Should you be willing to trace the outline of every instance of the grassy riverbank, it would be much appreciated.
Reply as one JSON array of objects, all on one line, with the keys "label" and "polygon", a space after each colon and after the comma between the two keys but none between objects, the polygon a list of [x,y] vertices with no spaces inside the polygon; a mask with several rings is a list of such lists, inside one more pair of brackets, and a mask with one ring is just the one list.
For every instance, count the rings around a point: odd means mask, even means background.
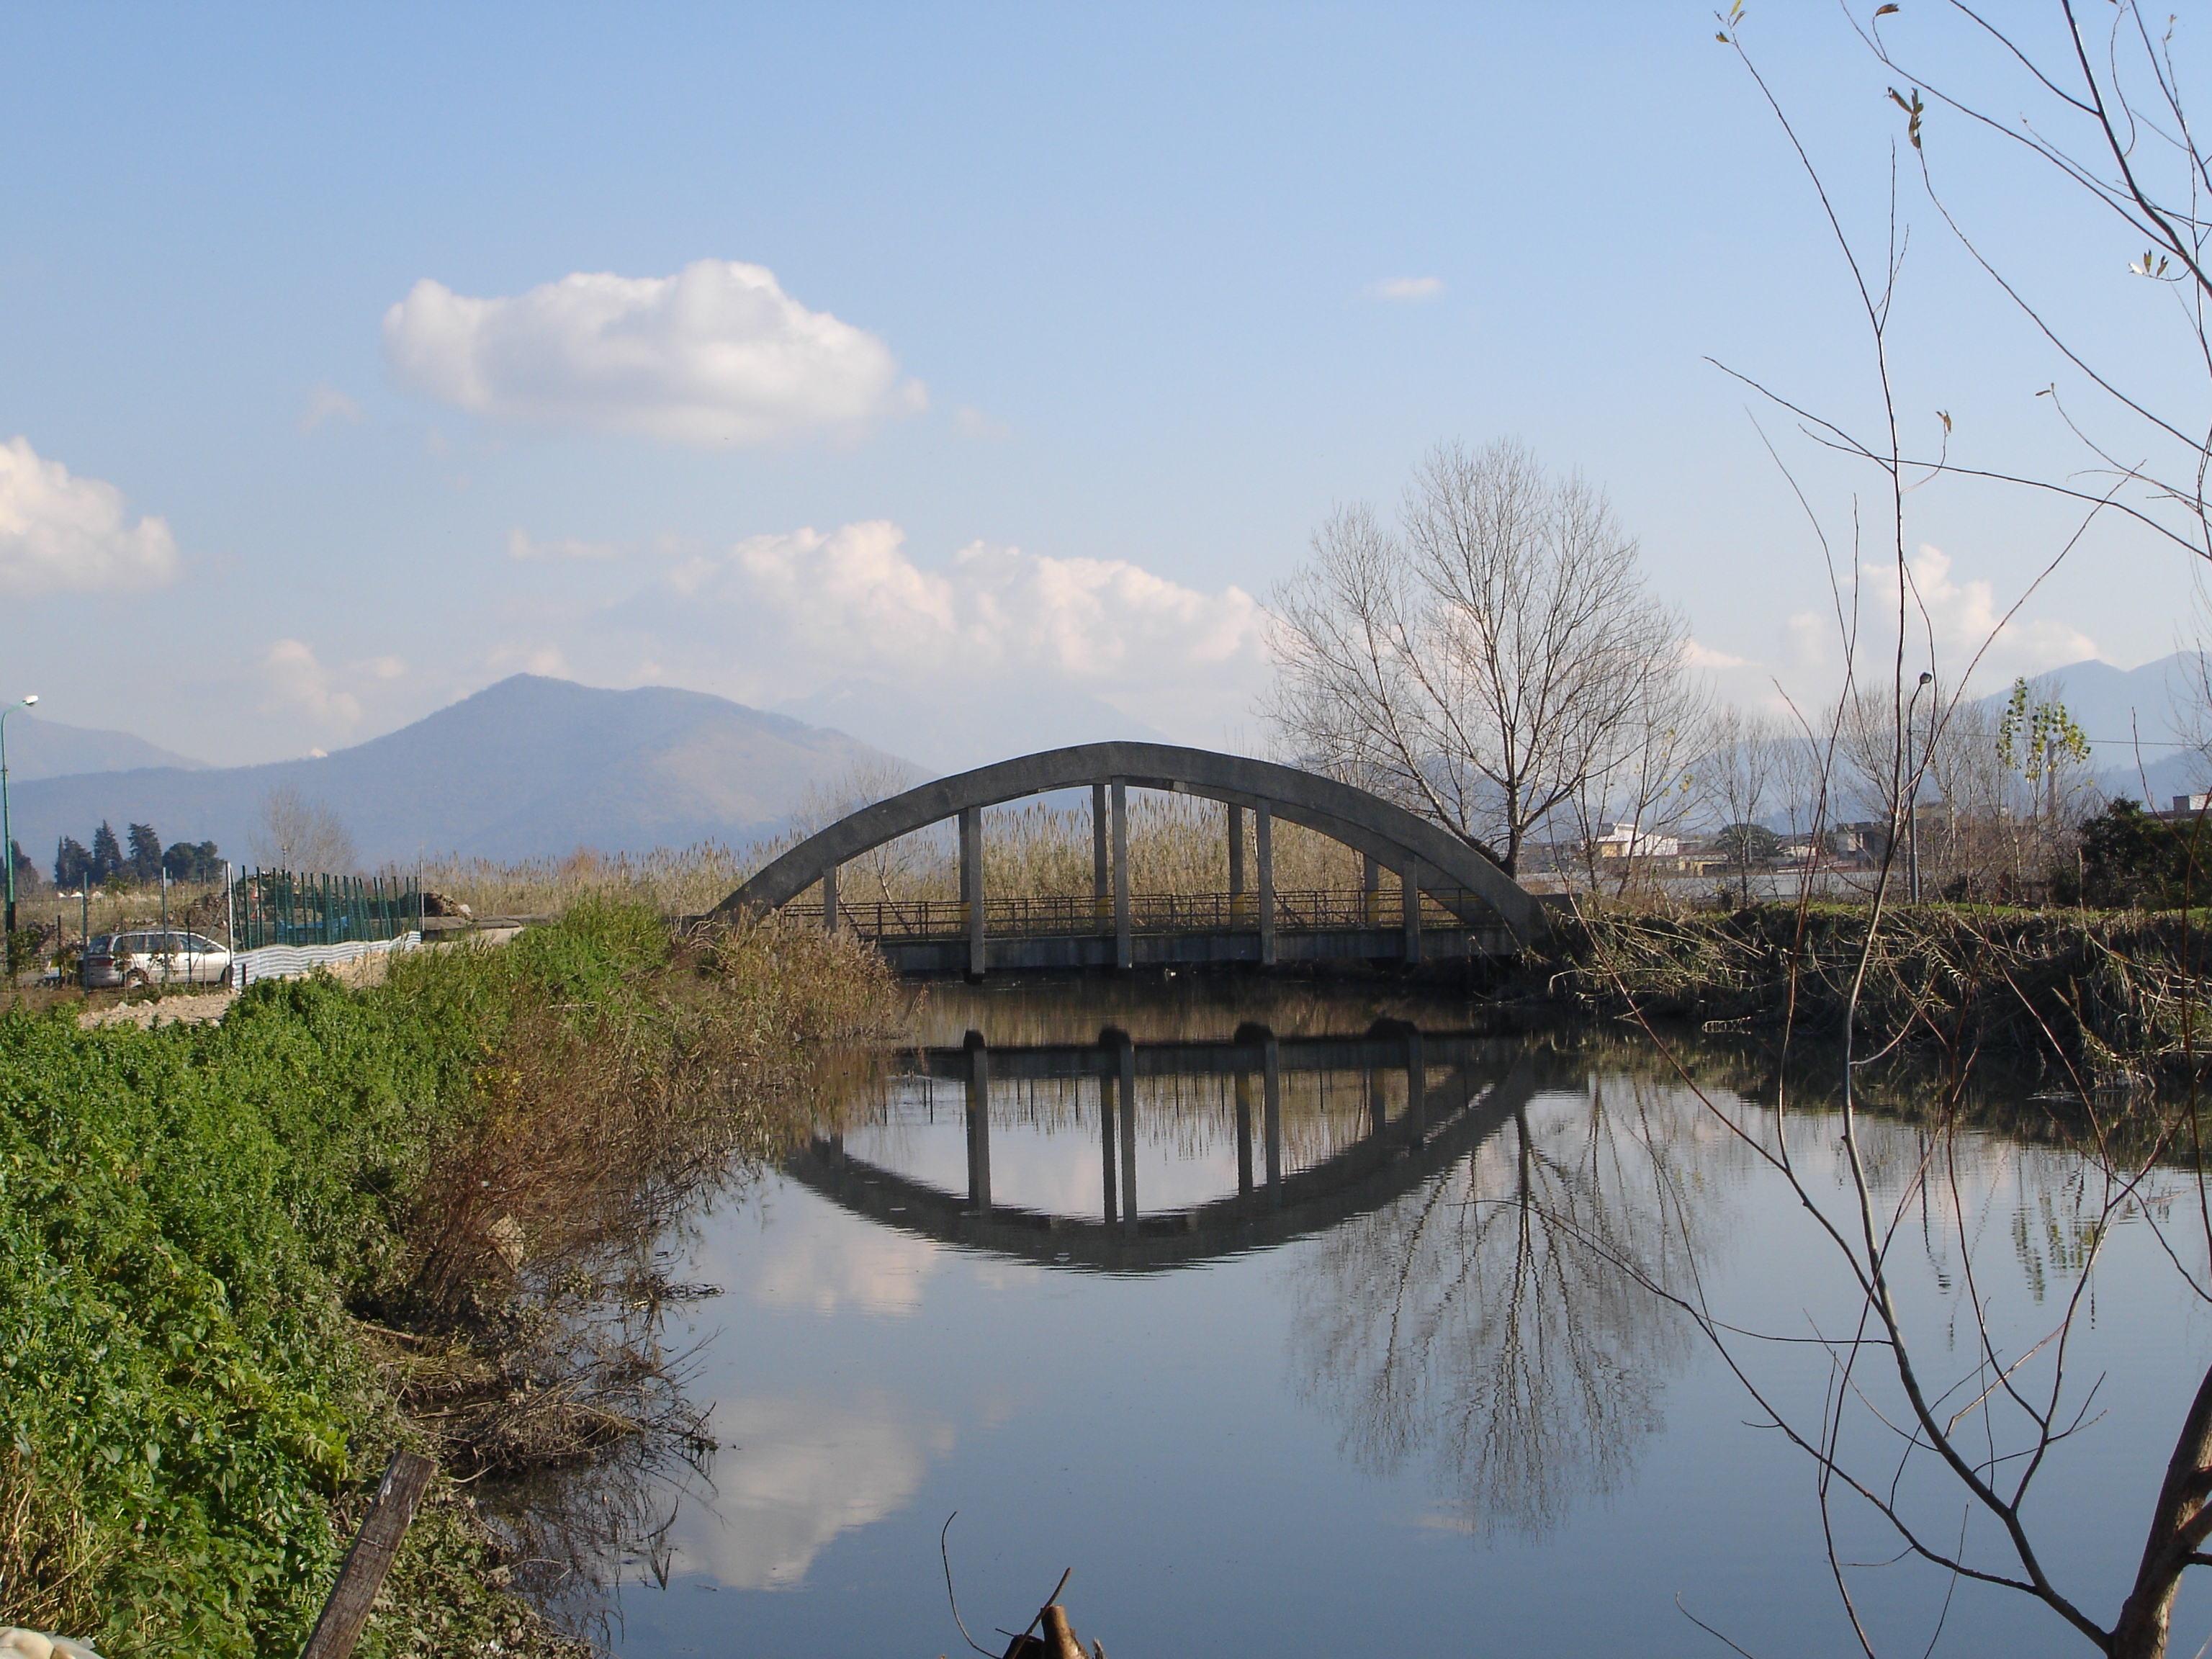
[{"label": "grassy riverbank", "polygon": [[[645,909],[591,902],[504,950],[423,953],[366,991],[322,980],[257,986],[216,1026],[82,1030],[66,1010],[0,1017],[0,1620],[89,1637],[110,1656],[296,1651],[331,1581],[365,1486],[403,1440],[470,1469],[578,1454],[652,1419],[652,1357],[563,1336],[611,1290],[635,1296],[635,1238],[698,1183],[778,1146],[788,1103],[780,1091],[810,1048],[886,1023],[896,994],[874,959],[848,944],[770,923],[683,941]],[[552,1652],[562,1644],[510,1594],[489,1531],[449,1485],[417,1520],[362,1654]],[[394,1350],[438,1354],[428,1410],[422,1364],[395,1362]]]},{"label": "grassy riverbank", "polygon": [[2212,1026],[2203,1009],[2209,913],[2027,909],[1943,905],[1891,908],[1867,950],[1870,909],[1865,905],[1768,905],[1726,913],[1599,913],[1561,919],[1542,958],[1525,970],[1551,995],[1601,1013],[1626,1012],[1748,1030],[1836,1036],[1856,982],[1856,1026],[1862,1036],[1925,1054],[2005,1055],[2079,1073],[2083,1083],[2187,1073],[2212,1048]]}]

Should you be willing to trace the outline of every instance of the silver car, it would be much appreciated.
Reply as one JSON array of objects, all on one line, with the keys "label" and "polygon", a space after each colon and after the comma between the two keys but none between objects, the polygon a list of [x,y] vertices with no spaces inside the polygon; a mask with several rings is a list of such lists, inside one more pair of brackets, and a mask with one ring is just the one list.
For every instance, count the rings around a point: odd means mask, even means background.
[{"label": "silver car", "polygon": [[128,988],[215,983],[227,980],[231,968],[232,956],[222,945],[194,933],[146,931],[95,936],[88,943],[83,966],[83,985],[88,988],[121,986]]}]

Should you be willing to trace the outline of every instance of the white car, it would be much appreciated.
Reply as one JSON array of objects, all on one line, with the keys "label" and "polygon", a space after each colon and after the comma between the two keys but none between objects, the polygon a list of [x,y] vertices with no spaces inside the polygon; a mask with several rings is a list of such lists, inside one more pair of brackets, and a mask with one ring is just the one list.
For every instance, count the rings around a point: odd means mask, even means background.
[{"label": "white car", "polygon": [[216,983],[228,979],[233,959],[224,946],[198,934],[178,931],[146,931],[96,936],[88,941],[83,964],[83,985],[88,988],[118,986],[131,988],[161,985]]}]

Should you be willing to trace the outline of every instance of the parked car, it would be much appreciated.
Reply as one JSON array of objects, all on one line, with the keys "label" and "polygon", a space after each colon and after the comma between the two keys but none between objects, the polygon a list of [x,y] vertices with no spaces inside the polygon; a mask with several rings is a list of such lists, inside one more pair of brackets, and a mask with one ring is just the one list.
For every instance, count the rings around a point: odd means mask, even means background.
[{"label": "parked car", "polygon": [[229,975],[233,957],[225,947],[201,935],[182,932],[146,931],[96,936],[88,942],[83,960],[82,981],[87,988],[221,982]]}]

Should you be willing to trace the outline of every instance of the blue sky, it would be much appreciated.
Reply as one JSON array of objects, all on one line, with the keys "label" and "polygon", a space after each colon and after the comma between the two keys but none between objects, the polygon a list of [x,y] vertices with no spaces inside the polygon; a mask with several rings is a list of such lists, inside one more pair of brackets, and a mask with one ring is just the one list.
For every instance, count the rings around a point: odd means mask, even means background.
[{"label": "blue sky", "polygon": [[[58,720],[123,727],[218,762],[271,758],[365,739],[524,667],[608,685],[679,684],[768,706],[860,673],[929,696],[1089,695],[1189,742],[1253,744],[1266,671],[1255,610],[1334,501],[1389,497],[1429,444],[1513,435],[1605,484],[1730,696],[1827,694],[1820,550],[1717,357],[1855,422],[1871,414],[1864,337],[1802,173],[1704,5],[1179,8],[95,8],[15,5],[0,73],[0,439],[15,458],[0,495],[0,674]],[[2059,369],[1944,236],[1907,180],[1915,240],[1897,316],[1902,406],[1923,431],[1943,408],[1975,455],[2059,472],[2083,464],[2036,393]],[[1977,232],[2129,373],[2203,403],[2118,232],[1971,135],[1936,123],[1930,140]],[[2186,556],[2117,526],[2095,529],[1990,654],[1990,680],[2094,653],[2129,666],[2176,647],[2193,580]],[[1879,234],[1897,114],[1840,10],[1755,7],[1747,33],[1860,230]],[[1979,615],[2004,608],[2075,526],[2046,502],[1944,485],[1917,497],[1908,536],[1956,672]],[[1761,415],[1832,526],[1848,522],[1854,477]],[[1929,55],[2014,103],[1923,6]],[[630,355],[592,357],[587,324],[612,316]]]}]

